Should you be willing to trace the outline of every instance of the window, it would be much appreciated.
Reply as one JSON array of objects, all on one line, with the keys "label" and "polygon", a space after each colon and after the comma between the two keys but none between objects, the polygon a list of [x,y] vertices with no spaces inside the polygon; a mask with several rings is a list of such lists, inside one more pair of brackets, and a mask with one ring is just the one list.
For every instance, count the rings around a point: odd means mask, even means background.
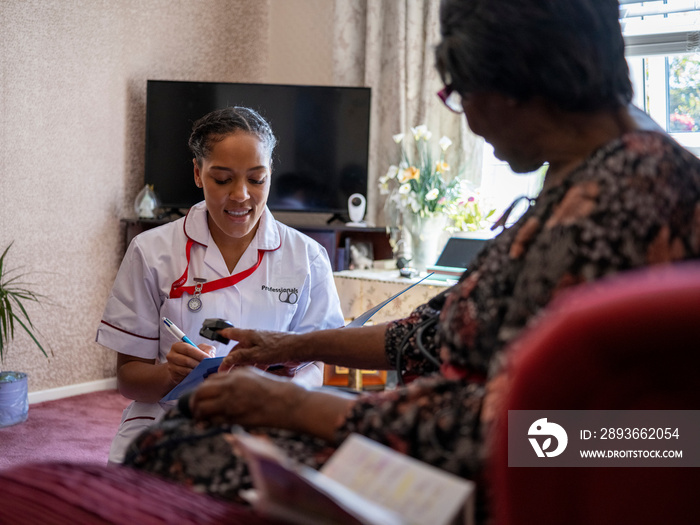
[{"label": "window", "polygon": [[[493,147],[487,143],[484,144],[483,158],[482,181],[480,191],[484,199],[486,209],[496,208],[496,211],[490,220],[495,221],[499,219],[507,208],[518,198],[522,196],[535,197],[541,189],[544,178],[545,169],[541,169],[535,172],[527,174],[518,174],[511,171],[507,163],[496,158],[493,153]],[[508,218],[508,225],[514,223],[528,208],[526,202],[522,201],[513,209]]]},{"label": "window", "polygon": [[[700,0],[658,0],[650,1],[620,0],[620,21],[626,45],[626,54],[634,91],[634,103],[644,110],[679,142],[700,157]],[[535,196],[541,189],[543,170],[525,175],[513,173],[506,163],[494,158],[492,147],[485,143],[481,192],[487,202],[497,210],[494,217],[498,217],[520,195]],[[509,218],[509,224],[523,213],[526,207],[517,207]]]},{"label": "window", "polygon": [[692,0],[661,0],[642,2],[630,0],[620,0],[620,19],[626,44],[626,53],[635,94],[634,103],[645,111],[680,143],[700,157],[700,4]]}]

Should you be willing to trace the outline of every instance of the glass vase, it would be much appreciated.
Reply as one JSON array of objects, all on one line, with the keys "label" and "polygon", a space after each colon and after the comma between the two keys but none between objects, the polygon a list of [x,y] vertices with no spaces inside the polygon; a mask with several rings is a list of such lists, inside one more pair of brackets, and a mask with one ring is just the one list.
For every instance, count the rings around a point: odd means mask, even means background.
[{"label": "glass vase", "polygon": [[386,229],[389,238],[389,242],[392,252],[392,258],[396,261],[403,252],[402,246],[403,244],[401,232],[402,217],[402,213],[398,198],[399,196],[398,191],[395,190],[386,196],[383,210]]},{"label": "glass vase", "polygon": [[444,245],[445,240],[447,220],[446,216],[442,214],[428,215],[423,216],[409,212],[404,212],[403,216],[404,228],[407,230],[410,237],[411,249],[411,257],[410,266],[421,272],[425,272],[427,267],[435,264]]}]

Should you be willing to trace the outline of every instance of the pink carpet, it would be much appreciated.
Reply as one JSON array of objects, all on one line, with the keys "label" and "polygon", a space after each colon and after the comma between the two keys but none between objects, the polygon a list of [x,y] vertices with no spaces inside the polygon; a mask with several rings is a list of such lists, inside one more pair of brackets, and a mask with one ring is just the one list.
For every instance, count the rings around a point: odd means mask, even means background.
[{"label": "pink carpet", "polygon": [[87,463],[106,463],[111,442],[120,422],[122,410],[131,402],[114,390],[107,390],[29,405],[28,421],[10,427],[0,428],[0,469],[31,462],[44,461],[57,461]]}]

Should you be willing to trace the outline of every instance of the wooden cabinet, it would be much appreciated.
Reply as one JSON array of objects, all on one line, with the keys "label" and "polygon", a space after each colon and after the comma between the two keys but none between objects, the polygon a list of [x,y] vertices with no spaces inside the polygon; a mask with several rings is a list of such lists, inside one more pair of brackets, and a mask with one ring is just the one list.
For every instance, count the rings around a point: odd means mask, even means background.
[{"label": "wooden cabinet", "polygon": [[[296,226],[292,224],[287,225],[307,235],[321,244],[328,253],[333,271],[339,271],[348,269],[350,260],[350,246],[354,243],[364,243],[371,247],[373,257],[375,260],[392,258],[392,253],[385,228],[355,227],[326,225],[322,226]],[[168,219],[121,219],[126,227],[126,246],[130,243],[135,235],[152,228],[167,223]]]},{"label": "wooden cabinet", "polygon": [[122,219],[121,221],[125,226],[126,247],[128,247],[134,237],[139,234],[145,231],[169,222],[171,221],[167,219]]},{"label": "wooden cabinet", "polygon": [[348,269],[350,261],[350,246],[354,243],[364,243],[371,247],[372,255],[374,260],[391,259],[393,255],[385,228],[365,228],[342,226],[290,226],[314,239],[326,249],[334,272]]}]

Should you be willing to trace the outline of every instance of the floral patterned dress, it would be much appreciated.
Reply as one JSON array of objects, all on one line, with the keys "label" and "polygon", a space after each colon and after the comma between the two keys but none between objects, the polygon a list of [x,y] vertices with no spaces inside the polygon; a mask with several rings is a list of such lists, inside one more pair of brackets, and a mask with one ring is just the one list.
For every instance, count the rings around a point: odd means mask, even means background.
[{"label": "floral patterned dress", "polygon": [[[389,323],[386,335],[386,353],[405,379],[417,378],[399,389],[360,396],[338,428],[335,444],[285,431],[259,429],[292,457],[318,469],[349,433],[358,432],[397,450],[458,475],[478,480],[484,457],[482,411],[485,392],[507,362],[507,346],[527,326],[537,321],[548,303],[563,289],[636,268],[700,257],[700,161],[663,134],[646,131],[631,132],[597,150],[561,184],[544,190],[518,222],[486,245],[473,266],[456,285],[414,311],[408,318]],[[225,498],[237,500],[238,490],[250,486],[245,464],[236,456],[226,438],[232,427],[213,427],[185,419],[176,410],[132,443],[126,463]]]}]

